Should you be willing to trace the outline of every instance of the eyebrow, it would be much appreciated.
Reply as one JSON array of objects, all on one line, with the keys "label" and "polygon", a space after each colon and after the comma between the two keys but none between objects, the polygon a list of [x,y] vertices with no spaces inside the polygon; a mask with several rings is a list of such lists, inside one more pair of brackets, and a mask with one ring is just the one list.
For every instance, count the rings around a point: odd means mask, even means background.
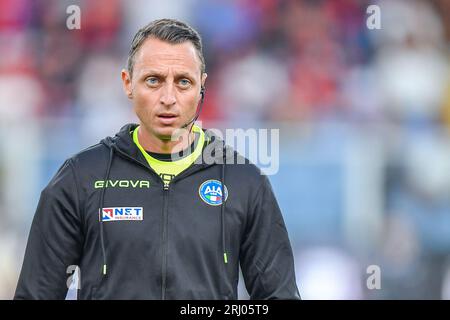
[{"label": "eyebrow", "polygon": [[[159,71],[153,70],[146,70],[142,72],[142,76],[146,77],[152,75],[163,78],[166,76],[165,74]],[[185,72],[179,72],[181,73],[176,73],[175,78],[184,78],[195,79],[194,76],[189,73]]]},{"label": "eyebrow", "polygon": [[180,78],[185,78],[194,79],[196,78],[192,75],[188,73],[184,72],[181,72],[177,74],[177,77]]}]

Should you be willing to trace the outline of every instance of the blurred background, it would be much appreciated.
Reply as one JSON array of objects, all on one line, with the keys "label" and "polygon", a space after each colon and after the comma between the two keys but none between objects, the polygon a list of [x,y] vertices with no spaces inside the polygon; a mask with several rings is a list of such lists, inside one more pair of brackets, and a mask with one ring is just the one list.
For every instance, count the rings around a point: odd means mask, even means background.
[{"label": "blurred background", "polygon": [[[133,35],[141,27],[156,18],[178,18],[190,24],[202,34],[208,75],[205,105],[200,119],[205,128],[278,128],[280,132],[280,164],[278,173],[270,177],[284,216],[294,251],[298,286],[303,299],[450,299],[450,1],[388,0],[384,1],[344,0],[317,1],[251,0],[168,0],[164,1],[126,0],[0,0],[0,209],[0,299],[12,299],[20,270],[28,233],[40,193],[64,160],[80,150],[119,130],[124,123],[137,121],[122,90],[120,76]],[[81,11],[81,30],[69,30],[66,25],[69,5],[78,5]],[[380,7],[381,29],[369,29],[366,22],[372,15],[365,10],[374,3]],[[373,265],[380,270],[379,287],[372,290],[373,279]],[[248,297],[241,280],[240,299]]]}]

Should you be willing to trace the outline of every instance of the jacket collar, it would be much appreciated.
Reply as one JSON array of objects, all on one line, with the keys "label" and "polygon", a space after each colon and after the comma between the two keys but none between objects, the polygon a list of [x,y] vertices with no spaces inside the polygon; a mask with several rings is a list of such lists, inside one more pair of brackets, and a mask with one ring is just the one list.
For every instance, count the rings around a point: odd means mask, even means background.
[{"label": "jacket collar", "polygon": [[[130,123],[125,125],[116,133],[114,137],[107,137],[100,142],[109,148],[114,148],[117,153],[129,158],[133,159],[146,167],[150,168],[148,163],[139,149],[133,141],[131,132],[139,125],[135,123]],[[224,163],[223,154],[225,145],[223,140],[212,132],[212,130],[202,129],[205,134],[205,143],[202,152],[202,157],[201,162],[197,161],[190,167],[180,175],[183,176],[208,167],[214,165]],[[226,146],[226,156],[228,157],[234,155],[230,147]]]}]

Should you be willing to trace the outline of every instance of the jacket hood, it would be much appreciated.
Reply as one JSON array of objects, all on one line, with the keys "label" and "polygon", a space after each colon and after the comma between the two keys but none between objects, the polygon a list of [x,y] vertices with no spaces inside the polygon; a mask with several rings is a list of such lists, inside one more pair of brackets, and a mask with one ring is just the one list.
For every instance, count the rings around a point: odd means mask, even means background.
[{"label": "jacket hood", "polygon": [[[205,143],[200,157],[187,169],[177,176],[178,177],[190,175],[207,167],[217,164],[221,165],[220,176],[221,189],[225,190],[225,170],[228,153],[232,158],[235,153],[226,147],[224,140],[220,139],[210,131],[202,129],[205,134]],[[100,141],[109,148],[109,159],[105,176],[104,181],[108,180],[111,168],[115,154],[120,154],[151,169],[141,152],[132,139],[131,133],[139,124],[127,124],[113,137],[108,137]],[[225,216],[225,200],[220,203],[221,217],[221,242],[224,264],[228,263],[226,239],[225,237],[226,231]],[[103,218],[100,221],[100,238],[103,261],[103,275],[106,276],[107,272],[107,265],[108,261],[106,253],[103,226]],[[100,211],[104,206],[104,200],[106,188],[102,188],[99,205]],[[226,271],[224,267],[221,271],[225,274]],[[229,282],[228,286],[233,287]]]},{"label": "jacket hood", "polygon": [[[226,145],[223,139],[222,139],[211,130],[209,130],[202,128],[205,135],[205,142],[202,153],[202,158],[197,160],[194,164],[195,166],[206,167],[215,164],[223,164],[225,160],[229,159],[234,156],[234,151],[230,147]],[[140,151],[133,141],[131,132],[140,125],[134,123],[130,123],[125,125],[116,133],[114,137],[107,137],[101,140],[100,142],[109,148],[122,154],[137,160],[147,166],[147,164],[145,159]]]}]

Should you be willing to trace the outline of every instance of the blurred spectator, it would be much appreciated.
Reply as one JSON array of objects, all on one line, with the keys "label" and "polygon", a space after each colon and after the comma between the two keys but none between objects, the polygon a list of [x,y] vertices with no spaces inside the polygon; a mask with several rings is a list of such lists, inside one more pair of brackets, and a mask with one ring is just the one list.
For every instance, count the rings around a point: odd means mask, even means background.
[{"label": "blurred spectator", "polygon": [[130,106],[128,106],[126,97],[123,90],[120,78],[120,70],[125,67],[121,60],[114,57],[102,54],[104,55],[91,55],[85,63],[80,73],[77,95],[77,102],[82,120],[80,132],[84,141],[98,141],[107,135],[118,130],[124,123],[137,121],[132,111]]},{"label": "blurred spectator", "polygon": [[298,276],[298,286],[302,295],[302,299],[309,300],[345,300],[362,299],[362,285],[360,277],[360,268],[357,261],[346,253],[341,249],[330,247],[312,247],[299,253],[296,257],[296,273]]},{"label": "blurred spectator", "polygon": [[224,110],[225,117],[228,122],[232,123],[237,127],[242,127],[243,123],[250,127],[259,127],[251,124],[255,122],[265,120],[265,115],[273,111],[273,106],[280,100],[288,94],[288,78],[287,71],[280,62],[270,57],[255,52],[235,62],[230,64],[222,70],[222,75],[219,86],[220,90],[220,99],[219,103]]},{"label": "blurred spectator", "polygon": [[449,65],[443,52],[444,47],[444,37],[442,25],[439,16],[432,6],[423,1],[384,1],[380,4],[384,14],[382,22],[384,27],[379,34],[378,43],[379,49],[377,57],[378,81],[381,85],[383,103],[387,114],[399,120],[412,121],[419,119],[435,120],[439,112],[447,78]]}]

